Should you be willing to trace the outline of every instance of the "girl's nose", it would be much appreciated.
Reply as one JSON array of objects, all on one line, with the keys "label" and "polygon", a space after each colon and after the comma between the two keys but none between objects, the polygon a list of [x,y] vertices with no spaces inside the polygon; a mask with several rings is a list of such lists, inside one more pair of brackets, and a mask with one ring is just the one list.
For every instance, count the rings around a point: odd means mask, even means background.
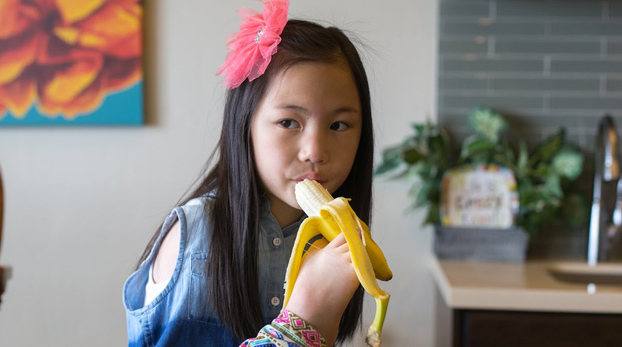
[{"label": "girl's nose", "polygon": [[329,155],[328,146],[328,142],[321,132],[317,131],[310,131],[308,135],[301,138],[301,143],[299,153],[299,159],[304,162],[319,163],[323,163],[327,161]]}]

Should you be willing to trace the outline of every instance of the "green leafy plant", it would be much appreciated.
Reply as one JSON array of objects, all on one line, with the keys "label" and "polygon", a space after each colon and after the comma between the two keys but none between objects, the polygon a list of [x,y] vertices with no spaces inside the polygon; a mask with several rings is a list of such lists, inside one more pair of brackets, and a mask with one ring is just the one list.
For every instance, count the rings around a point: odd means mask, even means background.
[{"label": "green leafy plant", "polygon": [[479,107],[473,109],[468,116],[468,122],[473,134],[464,139],[461,145],[455,163],[450,162],[451,153],[450,139],[443,129],[428,122],[424,124],[413,124],[414,134],[407,137],[401,144],[384,149],[381,163],[375,170],[376,175],[412,180],[414,184],[409,192],[414,199],[413,208],[428,207],[428,213],[424,224],[440,224],[440,212],[439,207],[441,183],[444,172],[455,166],[471,163],[488,163],[501,165],[511,170],[515,175],[520,204],[516,224],[524,228],[531,236],[535,236],[538,230],[557,220],[562,220],[572,227],[583,226],[589,218],[588,214],[587,199],[570,183],[578,178],[583,168],[583,155],[566,142],[565,128],[562,128],[542,141],[530,153],[525,141],[520,141],[516,149],[511,147],[505,134],[507,130],[507,123],[501,115],[489,108]]},{"label": "green leafy plant", "polygon": [[425,223],[440,224],[439,208],[441,181],[444,173],[450,166],[449,156],[450,144],[448,135],[440,128],[428,122],[424,124],[413,124],[415,134],[405,139],[401,144],[388,148],[383,151],[382,161],[376,169],[376,175],[383,175],[390,174],[393,178],[401,177],[415,181],[408,194],[414,197],[414,208],[429,206],[429,211]]}]

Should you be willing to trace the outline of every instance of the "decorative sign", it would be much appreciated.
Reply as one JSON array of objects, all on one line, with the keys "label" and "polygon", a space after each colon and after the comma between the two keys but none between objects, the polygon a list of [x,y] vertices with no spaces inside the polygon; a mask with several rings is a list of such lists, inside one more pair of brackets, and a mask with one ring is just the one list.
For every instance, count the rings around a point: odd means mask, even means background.
[{"label": "decorative sign", "polygon": [[518,211],[519,204],[514,175],[509,169],[497,165],[485,164],[467,165],[448,170],[443,177],[441,192],[441,214],[442,224],[448,226],[475,227],[500,228],[508,228],[514,226],[514,219]]}]

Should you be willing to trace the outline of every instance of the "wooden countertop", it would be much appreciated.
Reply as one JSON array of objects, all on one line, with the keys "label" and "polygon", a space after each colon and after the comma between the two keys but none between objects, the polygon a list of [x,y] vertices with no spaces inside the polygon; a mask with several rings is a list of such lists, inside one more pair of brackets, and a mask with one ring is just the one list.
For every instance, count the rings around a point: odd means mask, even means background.
[{"label": "wooden countertop", "polygon": [[558,281],[548,273],[548,268],[556,263],[549,262],[502,263],[440,260],[433,256],[430,266],[435,283],[447,306],[454,309],[481,309],[504,310],[569,312],[602,313],[622,313],[622,285],[583,284]]}]

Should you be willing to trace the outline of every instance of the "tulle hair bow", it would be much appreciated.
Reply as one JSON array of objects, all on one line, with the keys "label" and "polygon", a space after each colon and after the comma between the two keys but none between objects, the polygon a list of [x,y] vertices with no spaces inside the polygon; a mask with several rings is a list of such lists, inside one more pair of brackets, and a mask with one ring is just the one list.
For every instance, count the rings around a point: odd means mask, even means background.
[{"label": "tulle hair bow", "polygon": [[224,81],[228,90],[238,87],[247,77],[251,82],[264,73],[271,60],[272,55],[277,52],[277,47],[281,40],[280,36],[287,21],[287,15],[289,0],[256,0],[263,2],[264,6],[262,14],[248,8],[238,9],[238,15],[243,21],[240,25],[240,30],[229,37],[227,43],[228,54],[225,61],[215,74],[224,76]]}]

